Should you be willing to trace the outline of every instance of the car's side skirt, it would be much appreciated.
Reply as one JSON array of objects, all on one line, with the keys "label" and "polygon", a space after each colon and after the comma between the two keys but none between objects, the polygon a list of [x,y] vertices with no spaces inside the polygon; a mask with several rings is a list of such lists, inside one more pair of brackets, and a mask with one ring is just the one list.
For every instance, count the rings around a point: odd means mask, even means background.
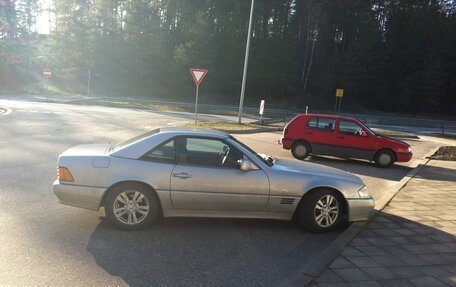
[{"label": "car's side skirt", "polygon": [[205,210],[183,210],[167,209],[163,209],[163,217],[196,217],[219,218],[247,218],[266,219],[289,220],[293,219],[293,213],[277,212],[257,212],[235,211],[227,211]]},{"label": "car's side skirt", "polygon": [[349,147],[336,145],[324,144],[312,142],[311,144],[312,148],[312,153],[320,155],[325,155],[334,156],[342,158],[348,158],[359,159],[372,160],[376,150]]}]

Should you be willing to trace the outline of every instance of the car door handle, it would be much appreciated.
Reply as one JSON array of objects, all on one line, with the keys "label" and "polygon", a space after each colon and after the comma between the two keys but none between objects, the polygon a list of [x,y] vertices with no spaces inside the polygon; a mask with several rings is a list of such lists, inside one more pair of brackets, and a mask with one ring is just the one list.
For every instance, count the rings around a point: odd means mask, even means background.
[{"label": "car door handle", "polygon": [[185,179],[193,177],[190,174],[183,172],[179,173],[173,173],[173,176],[178,178]]},{"label": "car door handle", "polygon": [[337,137],[340,139],[344,139],[344,137],[342,136]]},{"label": "car door handle", "polygon": [[309,134],[310,135],[314,133],[310,132],[305,132],[305,134]]}]

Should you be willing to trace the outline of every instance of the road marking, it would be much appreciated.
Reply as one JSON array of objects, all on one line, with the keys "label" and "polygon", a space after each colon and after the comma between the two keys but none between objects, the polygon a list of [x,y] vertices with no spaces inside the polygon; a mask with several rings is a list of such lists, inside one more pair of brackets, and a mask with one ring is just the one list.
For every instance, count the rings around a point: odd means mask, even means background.
[{"label": "road marking", "polygon": [[[30,110],[18,109],[14,111],[19,112],[35,113],[52,114],[69,114],[67,113],[62,112],[46,111],[42,111]],[[1,111],[0,113],[1,115]]]},{"label": "road marking", "polygon": [[10,114],[13,111],[10,108],[2,106],[1,108],[0,106],[0,115],[4,115],[2,116]]}]

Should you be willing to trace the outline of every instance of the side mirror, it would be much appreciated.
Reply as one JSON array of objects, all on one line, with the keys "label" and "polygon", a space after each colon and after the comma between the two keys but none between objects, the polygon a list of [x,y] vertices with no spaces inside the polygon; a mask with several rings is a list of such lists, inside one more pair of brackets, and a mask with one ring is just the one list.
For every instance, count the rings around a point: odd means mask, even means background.
[{"label": "side mirror", "polygon": [[239,164],[241,170],[245,171],[249,171],[250,170],[255,169],[255,167],[253,163],[250,160],[246,159],[242,159],[238,161],[238,165]]},{"label": "side mirror", "polygon": [[366,131],[362,130],[361,135],[363,137],[368,137],[368,133],[367,135]]}]

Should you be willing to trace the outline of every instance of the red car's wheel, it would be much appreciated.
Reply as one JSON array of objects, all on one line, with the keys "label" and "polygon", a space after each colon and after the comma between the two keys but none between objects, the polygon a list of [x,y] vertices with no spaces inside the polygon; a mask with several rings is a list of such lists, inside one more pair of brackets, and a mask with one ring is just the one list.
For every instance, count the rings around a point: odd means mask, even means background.
[{"label": "red car's wheel", "polygon": [[306,158],[309,155],[310,151],[310,147],[307,143],[303,141],[299,141],[294,143],[291,148],[292,155],[297,159],[302,160]]}]

